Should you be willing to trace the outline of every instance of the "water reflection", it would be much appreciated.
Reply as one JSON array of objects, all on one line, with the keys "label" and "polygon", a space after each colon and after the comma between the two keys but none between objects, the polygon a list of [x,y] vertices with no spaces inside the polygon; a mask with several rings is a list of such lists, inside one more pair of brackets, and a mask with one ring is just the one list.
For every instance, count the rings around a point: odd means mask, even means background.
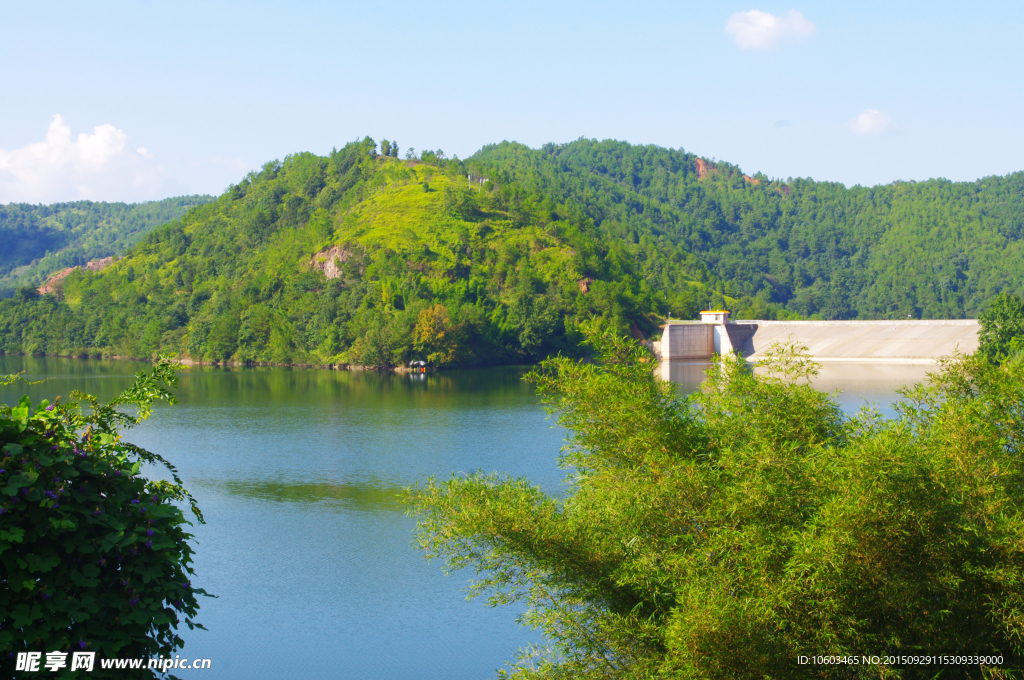
[{"label": "water reflection", "polygon": [[688,394],[698,390],[712,364],[705,361],[691,362],[662,362],[660,366],[660,376],[662,380],[674,382],[679,385],[683,394]]},{"label": "water reflection", "polygon": [[[936,371],[938,367],[928,364],[902,364],[892,363],[876,364],[861,362],[822,362],[819,367],[818,375],[810,382],[816,389],[831,393],[844,412],[851,416],[865,406],[875,408],[888,417],[895,416],[895,405],[901,398],[897,390],[927,381],[928,374]],[[708,362],[691,362],[662,362],[659,368],[659,377],[677,384],[682,394],[689,394],[698,390],[712,364]],[[759,370],[754,366],[755,373]]]},{"label": "water reflection", "polygon": [[[367,371],[338,371],[281,367],[228,367],[192,366],[182,368],[176,393],[181,401],[188,401],[194,392],[207,403],[229,402],[233,405],[249,403],[264,405],[268,403],[310,404],[341,397],[348,400],[367,399],[386,405],[414,402],[425,405],[450,402],[452,398],[484,405],[518,404],[524,395],[532,395],[532,389],[521,380],[525,367],[505,367],[483,370],[419,374]],[[149,368],[145,363],[116,360],[81,360],[50,357],[0,356],[0,374],[24,372],[25,380],[47,379],[44,385],[0,388],[0,395],[27,392],[34,395],[68,394],[71,389],[79,389],[108,400],[130,383],[135,373]]]},{"label": "water reflection", "polygon": [[401,501],[402,487],[379,484],[309,483],[292,483],[262,480],[224,481],[213,479],[197,479],[195,485],[217,490],[227,494],[257,500],[335,506],[341,509],[369,512],[394,511],[404,511],[405,507]]},{"label": "water reflection", "polygon": [[874,407],[886,417],[896,416],[894,406],[902,397],[897,393],[899,389],[927,381],[927,375],[937,370],[936,365],[922,364],[882,364],[829,362],[823,364],[812,383],[817,389],[835,394],[834,398],[845,412],[852,414],[864,407]]}]

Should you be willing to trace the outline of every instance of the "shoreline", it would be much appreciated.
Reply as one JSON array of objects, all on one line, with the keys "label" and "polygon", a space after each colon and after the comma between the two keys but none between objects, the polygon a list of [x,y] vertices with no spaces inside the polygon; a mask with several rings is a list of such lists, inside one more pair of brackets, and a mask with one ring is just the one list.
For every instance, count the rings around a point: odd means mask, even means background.
[{"label": "shoreline", "polygon": [[[378,368],[347,363],[327,364],[277,362],[206,361],[189,358],[174,358],[173,360],[183,366],[205,366],[229,368],[278,367],[340,371],[357,371],[407,373],[411,373],[415,370],[406,366],[396,366],[388,368]],[[0,349],[0,356],[14,356],[44,358],[60,358],[65,359],[125,361],[152,364],[155,359],[115,355],[81,353],[77,354],[61,354],[10,352]],[[536,364],[511,363],[513,364],[482,364],[454,367],[426,367],[427,372],[486,368],[504,366],[535,366]]]},{"label": "shoreline", "polygon": [[[383,369],[345,363],[327,364],[276,362],[206,361],[189,358],[176,358],[172,359],[183,366],[208,366],[228,368],[265,367],[283,367],[327,370],[348,371],[411,372],[411,368],[400,366]],[[0,350],[0,356],[15,356],[45,358],[58,358],[84,360],[99,360],[126,361],[150,364],[154,362],[154,358],[143,358],[119,355],[95,354],[84,353],[76,354],[29,353],[21,352],[9,352],[5,350]],[[440,370],[434,367],[428,367],[428,371]]]}]

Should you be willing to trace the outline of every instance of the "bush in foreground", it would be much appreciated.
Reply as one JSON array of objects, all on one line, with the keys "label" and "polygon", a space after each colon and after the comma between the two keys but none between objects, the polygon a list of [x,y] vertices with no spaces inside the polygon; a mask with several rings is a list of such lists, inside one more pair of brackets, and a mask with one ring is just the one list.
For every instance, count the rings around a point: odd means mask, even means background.
[{"label": "bush in foreground", "polygon": [[[192,552],[184,518],[175,501],[189,501],[200,523],[203,519],[190,495],[183,489],[173,467],[158,456],[122,440],[119,432],[147,418],[156,399],[175,400],[164,386],[177,384],[172,364],[162,359],[148,372],[138,374],[135,384],[104,407],[88,394],[72,393],[89,406],[86,413],[78,403],[41,403],[34,408],[25,396],[15,407],[0,406],[0,659],[11,666],[18,651],[44,652],[95,651],[98,658],[169,656],[184,644],[175,631],[182,620],[191,628],[198,608],[196,596],[205,592],[190,585]],[[173,481],[148,480],[138,474],[143,463],[163,464],[170,470]],[[98,661],[91,677],[104,677]],[[118,408],[135,407],[134,417]]]},{"label": "bush in foreground", "polygon": [[999,363],[1016,354],[1024,352],[1024,300],[1011,293],[1001,292],[991,303],[985,312],[979,316],[980,331],[978,353],[993,363]]},{"label": "bush in foreground", "polygon": [[[526,650],[507,674],[517,678],[859,678],[1010,677],[1024,666],[1024,523],[1022,519],[1024,407],[1024,369],[1018,360],[995,366],[981,358],[960,356],[944,364],[928,385],[906,390],[896,418],[888,420],[866,411],[848,420],[830,397],[807,384],[816,367],[794,347],[777,349],[756,376],[735,359],[715,366],[700,393],[681,399],[672,384],[656,380],[641,346],[609,335],[593,336],[601,361],[591,364],[560,358],[547,361],[531,378],[571,437],[561,462],[571,471],[565,499],[550,497],[524,480],[477,473],[409,491],[419,517],[418,540],[428,555],[444,556],[448,569],[475,568],[479,577],[470,592],[489,595],[490,604],[526,603],[522,621],[543,631],[551,645]],[[944,655],[1002,657],[1002,663],[943,666],[861,665],[862,655]],[[856,665],[800,665],[801,654],[856,659]]]}]

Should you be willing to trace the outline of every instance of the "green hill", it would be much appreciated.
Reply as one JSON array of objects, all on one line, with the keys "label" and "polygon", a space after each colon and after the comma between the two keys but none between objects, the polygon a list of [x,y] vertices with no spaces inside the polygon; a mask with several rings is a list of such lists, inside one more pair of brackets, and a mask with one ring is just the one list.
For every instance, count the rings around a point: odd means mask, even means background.
[{"label": "green hill", "polygon": [[105,354],[146,357],[163,350],[206,361],[389,364],[423,357],[441,365],[527,361],[555,351],[577,351],[579,320],[597,315],[638,334],[656,328],[651,313],[663,305],[622,245],[593,237],[589,218],[512,183],[468,182],[462,164],[427,155],[422,163],[375,155],[372,139],[322,157],[299,153],[251,174],[212,203],[191,209],[183,218],[149,234],[127,256],[102,272],[74,271],[53,295],[40,296],[26,289],[0,304],[0,342],[5,351],[63,354]]},{"label": "green hill", "polygon": [[17,288],[28,285],[38,286],[51,274],[64,268],[84,265],[91,260],[120,255],[152,229],[179,218],[191,207],[215,200],[209,196],[182,196],[159,201],[134,204],[82,201],[49,205],[16,204],[0,205],[0,297],[9,297]]},{"label": "green hill", "polygon": [[46,296],[24,289],[0,304],[0,346],[4,351],[148,357],[167,350],[202,361],[388,365],[418,358],[449,365],[530,361],[554,352],[578,353],[579,323],[595,316],[637,336],[655,332],[660,316],[691,317],[702,307],[725,305],[742,318],[954,318],[976,315],[998,291],[1021,292],[1024,173],[960,184],[941,180],[867,188],[745,175],[735,166],[707,161],[680,150],[585,140],[533,149],[509,142],[487,147],[463,162],[428,151],[412,162],[378,154],[369,138],[323,157],[302,153],[266,165],[215,200],[148,234],[121,260],[102,272],[76,270]]},{"label": "green hill", "polygon": [[[675,249],[694,254],[724,286],[726,295],[777,302],[799,315],[829,318],[974,318],[1000,290],[1024,291],[1024,172],[960,183],[940,179],[863,188],[806,179],[772,180],[759,174],[749,178],[734,165],[710,162],[683,151],[609,141],[580,140],[567,145],[548,145],[537,150],[506,143],[485,148],[472,159],[506,169],[508,178],[540,190],[557,201],[576,201],[601,229],[602,237],[633,243],[632,250],[647,261]],[[661,278],[654,286],[670,292],[669,282]]]}]

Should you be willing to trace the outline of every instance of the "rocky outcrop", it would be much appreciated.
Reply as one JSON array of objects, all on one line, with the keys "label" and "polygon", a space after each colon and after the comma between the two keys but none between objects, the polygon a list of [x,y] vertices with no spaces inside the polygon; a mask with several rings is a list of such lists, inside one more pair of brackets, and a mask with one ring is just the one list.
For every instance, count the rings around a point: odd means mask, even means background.
[{"label": "rocky outcrop", "polygon": [[710,174],[716,170],[715,166],[708,162],[702,158],[697,158],[696,160],[698,180],[704,179],[710,176]]},{"label": "rocky outcrop", "polygon": [[85,265],[85,269],[92,271],[100,271],[113,264],[116,260],[116,258],[112,256],[90,261]]},{"label": "rocky outcrop", "polygon": [[49,276],[44,284],[37,289],[39,293],[43,295],[53,293],[60,287],[60,283],[76,269],[85,269],[89,271],[99,272],[113,264],[117,258],[109,256],[104,258],[88,261],[84,267],[80,266],[71,267],[63,269]]},{"label": "rocky outcrop", "polygon": [[328,280],[339,278],[343,275],[340,264],[345,262],[352,253],[338,245],[336,245],[315,254],[309,263],[311,268],[322,271]]},{"label": "rocky outcrop", "polygon": [[60,270],[51,275],[42,286],[37,289],[40,294],[43,295],[52,293],[56,291],[62,281],[73,271],[80,267],[71,267]]}]

